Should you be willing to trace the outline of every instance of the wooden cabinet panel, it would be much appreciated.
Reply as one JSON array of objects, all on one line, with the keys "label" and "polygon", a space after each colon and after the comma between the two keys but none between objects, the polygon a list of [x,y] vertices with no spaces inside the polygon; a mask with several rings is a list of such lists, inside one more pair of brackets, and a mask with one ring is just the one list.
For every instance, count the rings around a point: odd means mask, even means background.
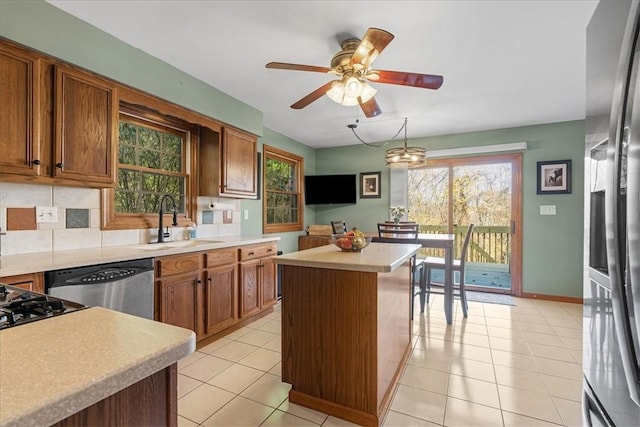
[{"label": "wooden cabinet panel", "polygon": [[165,257],[157,259],[156,273],[158,277],[164,277],[183,273],[200,271],[201,265],[201,260],[202,256],[201,253],[193,253],[188,255],[181,255]]},{"label": "wooden cabinet panel", "polygon": [[276,242],[271,244],[263,244],[246,246],[240,248],[240,261],[244,261],[254,259],[256,259],[268,256],[275,256],[277,252],[277,246]]},{"label": "wooden cabinet panel", "polygon": [[55,424],[54,427],[101,426],[115,425],[128,426],[160,426],[173,427],[177,426],[177,364],[173,364],[134,384]]},{"label": "wooden cabinet panel", "polygon": [[0,124],[0,153],[0,169],[2,173],[37,176],[40,169],[38,165],[41,161],[39,134],[40,128],[38,104],[39,106],[40,89],[39,85],[40,59],[36,56],[17,48],[4,44],[0,44]]},{"label": "wooden cabinet panel", "polygon": [[237,309],[237,264],[230,264],[219,267],[210,269],[206,271],[205,295],[206,331],[206,335],[211,335],[221,331],[232,325],[238,320]]},{"label": "wooden cabinet panel", "polygon": [[226,127],[223,128],[222,153],[222,190],[224,194],[255,198],[257,194],[256,187],[257,182],[256,178],[257,164],[257,138],[253,135]]},{"label": "wooden cabinet panel", "polygon": [[259,272],[260,260],[253,260],[249,261],[243,262],[240,265],[240,317],[245,317],[254,314],[260,310],[259,288]]},{"label": "wooden cabinet panel", "polygon": [[71,68],[63,66],[56,66],[55,106],[56,116],[55,132],[54,177],[100,183],[110,186],[115,185],[115,151],[118,128],[118,102],[115,84]]},{"label": "wooden cabinet panel", "polygon": [[251,245],[240,248],[240,317],[249,316],[273,305],[277,302],[277,269],[273,259],[277,252],[277,243],[267,243],[265,244]]},{"label": "wooden cabinet panel", "polygon": [[222,129],[222,135],[216,131],[203,126],[200,132],[199,167],[199,188],[198,195],[203,196],[220,196],[238,198],[257,198],[257,136],[226,127]]},{"label": "wooden cabinet panel", "polygon": [[275,305],[277,301],[277,269],[273,257],[267,257],[261,260],[261,277],[262,281],[261,304],[261,308],[266,308],[264,307]]},{"label": "wooden cabinet panel", "polygon": [[198,320],[199,316],[198,301],[198,286],[201,282],[199,272],[171,277],[159,281],[160,297],[160,321],[195,331],[198,336],[200,332],[200,329]]},{"label": "wooden cabinet panel", "polygon": [[332,244],[330,236],[318,235],[302,235],[298,237],[298,251],[322,246],[329,244]]},{"label": "wooden cabinet panel", "polygon": [[2,277],[0,279],[0,283],[4,284],[18,287],[26,290],[40,293],[44,293],[44,276],[42,272],[38,273],[34,273]]}]

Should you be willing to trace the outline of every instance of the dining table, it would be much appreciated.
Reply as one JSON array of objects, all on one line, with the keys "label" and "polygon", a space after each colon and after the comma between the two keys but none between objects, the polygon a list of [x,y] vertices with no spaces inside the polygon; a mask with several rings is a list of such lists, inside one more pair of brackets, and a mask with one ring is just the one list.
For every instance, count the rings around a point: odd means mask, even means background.
[{"label": "dining table", "polygon": [[[444,276],[444,306],[445,316],[447,324],[452,324],[453,314],[453,273],[452,269],[453,259],[453,251],[455,238],[454,234],[419,233],[417,239],[409,239],[413,242],[419,244],[424,248],[444,249],[444,259],[445,263]],[[372,241],[377,241],[379,237],[373,236]],[[425,283],[421,283],[421,287],[427,286]]]}]

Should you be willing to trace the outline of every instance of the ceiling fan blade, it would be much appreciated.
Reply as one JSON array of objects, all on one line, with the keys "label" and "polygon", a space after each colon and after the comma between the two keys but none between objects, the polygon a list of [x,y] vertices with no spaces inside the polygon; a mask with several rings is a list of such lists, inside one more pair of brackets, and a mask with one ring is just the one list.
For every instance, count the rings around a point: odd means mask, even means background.
[{"label": "ceiling fan blade", "polygon": [[279,69],[290,70],[303,71],[307,71],[327,73],[333,70],[331,68],[316,66],[286,63],[276,62],[271,62],[266,64],[266,68]]},{"label": "ceiling fan blade", "polygon": [[371,64],[388,44],[393,40],[394,35],[384,30],[376,28],[369,28],[351,58],[351,65],[358,67],[357,63],[362,66],[362,70],[368,68]]},{"label": "ceiling fan blade", "polygon": [[382,113],[380,108],[373,96],[369,101],[365,102],[366,103],[361,102],[361,98],[358,99],[359,104],[363,112],[367,118],[375,117]]},{"label": "ceiling fan blade", "polygon": [[302,98],[290,106],[293,109],[301,109],[320,98],[330,89],[334,81],[330,81],[324,85]]},{"label": "ceiling fan blade", "polygon": [[[405,72],[382,70],[375,70],[372,74],[371,80],[377,83],[382,83],[400,85],[416,87],[420,88],[437,89],[443,84],[443,76]],[[372,77],[377,74],[378,78]]]}]

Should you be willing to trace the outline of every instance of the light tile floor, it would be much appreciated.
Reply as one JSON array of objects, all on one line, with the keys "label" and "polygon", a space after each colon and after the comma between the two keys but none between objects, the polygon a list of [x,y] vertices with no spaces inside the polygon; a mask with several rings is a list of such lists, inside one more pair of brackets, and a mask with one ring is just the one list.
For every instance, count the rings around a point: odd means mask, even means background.
[{"label": "light tile floor", "polygon": [[[453,325],[445,323],[441,297],[432,298],[427,312],[414,318],[413,350],[384,423],[385,427],[398,426],[581,426],[581,379],[582,305],[516,298],[516,306],[469,302],[469,318],[463,317],[457,300]],[[352,426],[349,422],[288,402],[289,385],[280,381],[280,308],[278,304],[275,312],[191,354],[178,363],[178,426]]]}]

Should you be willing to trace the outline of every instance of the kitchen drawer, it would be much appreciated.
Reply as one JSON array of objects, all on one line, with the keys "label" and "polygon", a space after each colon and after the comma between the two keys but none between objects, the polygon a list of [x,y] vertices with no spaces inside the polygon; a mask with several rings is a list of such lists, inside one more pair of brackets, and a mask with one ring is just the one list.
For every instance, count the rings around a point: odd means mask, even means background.
[{"label": "kitchen drawer", "polygon": [[209,268],[218,266],[237,262],[237,248],[230,248],[228,249],[218,250],[205,253],[205,268]]},{"label": "kitchen drawer", "polygon": [[269,256],[275,256],[277,253],[277,243],[268,243],[266,244],[261,244],[243,247],[240,248],[240,261],[244,261]]},{"label": "kitchen drawer", "polygon": [[201,267],[201,262],[202,256],[200,252],[195,254],[172,256],[157,258],[157,266],[156,271],[157,277],[164,277],[197,271],[199,271]]}]

